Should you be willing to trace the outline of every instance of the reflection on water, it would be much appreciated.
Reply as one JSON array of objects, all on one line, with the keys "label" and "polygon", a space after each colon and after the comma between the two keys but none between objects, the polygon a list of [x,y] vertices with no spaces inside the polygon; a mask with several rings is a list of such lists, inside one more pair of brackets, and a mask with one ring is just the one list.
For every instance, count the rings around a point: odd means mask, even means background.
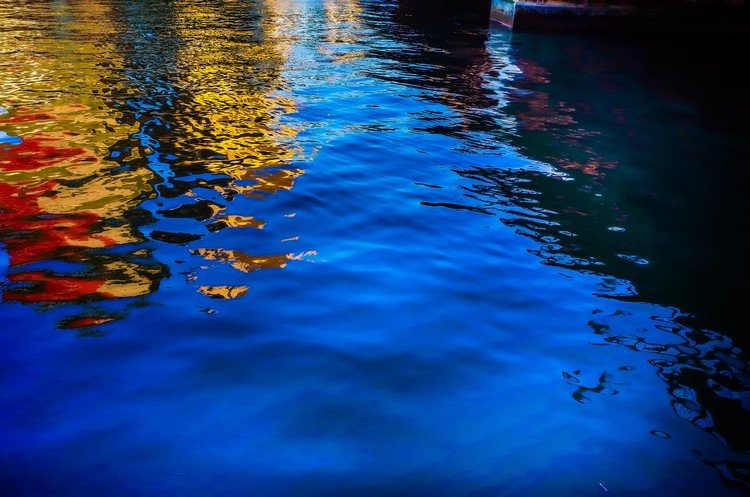
[{"label": "reflection on water", "polygon": [[[287,48],[278,39],[276,3],[265,5],[262,22],[246,1],[211,7],[190,2],[87,5],[68,3],[4,6],[2,95],[6,113],[3,117],[4,135],[17,141],[0,151],[3,195],[3,237],[10,259],[9,288],[2,294],[5,300],[27,302],[80,302],[144,296],[156,290],[169,267],[153,260],[148,239],[181,244],[203,239],[206,233],[229,228],[263,228],[265,222],[228,205],[237,196],[256,197],[290,189],[302,170],[282,168],[295,154],[287,143],[295,131],[276,124],[278,116],[295,109],[291,99],[270,95],[280,85],[279,73]],[[228,8],[235,24],[218,27]],[[88,323],[91,316],[65,320],[63,324]],[[98,313],[97,308],[86,304],[82,313]],[[224,292],[228,296],[241,296],[239,292]],[[224,58],[232,52],[231,64]]]},{"label": "reflection on water", "polygon": [[[19,6],[12,12],[4,12],[1,36],[3,70],[0,76],[0,93],[5,110],[3,130],[18,140],[0,150],[0,229],[11,269],[7,277],[10,284],[3,294],[3,300],[33,303],[83,302],[130,297],[141,297],[155,290],[168,269],[150,258],[150,248],[140,245],[144,237],[126,221],[128,213],[152,190],[153,173],[145,168],[122,168],[108,157],[135,129],[128,121],[107,107],[106,94],[114,80],[107,69],[92,56],[102,52],[110,54],[108,64],[124,64],[111,42],[113,31],[100,23],[101,17],[111,14],[107,6],[97,5],[75,12],[66,3],[56,3],[48,9],[26,9]],[[83,315],[64,319],[63,325],[69,327],[109,321],[114,317],[91,303],[77,310]],[[43,23],[52,23],[57,29],[48,30]]]},{"label": "reflection on water", "polygon": [[[489,29],[482,15],[464,9],[441,14],[414,1],[305,0],[0,2],[0,246],[4,365],[0,479],[17,495],[132,495],[147,492],[203,496],[254,492],[264,495],[602,495],[733,495],[748,488],[750,370],[738,292],[748,274],[741,238],[748,206],[743,190],[747,152],[744,100],[716,99],[716,87],[731,96],[744,94],[729,68],[736,53],[691,43],[524,34]],[[51,331],[74,328],[85,341]]]}]

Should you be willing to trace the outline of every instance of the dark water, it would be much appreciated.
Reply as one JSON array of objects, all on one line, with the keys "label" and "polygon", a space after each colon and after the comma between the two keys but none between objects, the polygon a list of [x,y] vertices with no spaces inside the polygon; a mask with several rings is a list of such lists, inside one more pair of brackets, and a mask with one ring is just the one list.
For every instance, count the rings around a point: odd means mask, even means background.
[{"label": "dark water", "polygon": [[387,1],[326,0],[0,1],[0,493],[11,496],[571,496],[742,496],[750,483],[750,371],[746,351],[747,222],[748,104],[739,70],[745,55],[737,40],[657,40],[509,33],[457,13],[424,17],[424,9]]}]

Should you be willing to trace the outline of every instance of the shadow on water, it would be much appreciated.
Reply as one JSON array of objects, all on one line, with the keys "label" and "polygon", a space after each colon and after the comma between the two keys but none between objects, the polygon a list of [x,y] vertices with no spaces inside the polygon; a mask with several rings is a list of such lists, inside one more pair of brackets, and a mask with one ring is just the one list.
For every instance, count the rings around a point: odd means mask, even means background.
[{"label": "shadow on water", "polygon": [[[750,421],[747,349],[750,342],[743,326],[745,313],[737,298],[749,274],[742,231],[748,211],[748,197],[741,192],[747,175],[747,102],[737,97],[744,92],[731,70],[739,55],[729,41],[653,39],[621,40],[602,38],[518,35],[510,40],[509,56],[519,71],[508,97],[507,109],[517,120],[517,131],[511,141],[524,155],[555,166],[557,175],[479,170],[457,172],[472,182],[468,193],[488,210],[499,192],[525,215],[506,220],[540,243],[539,256],[547,263],[588,271],[628,282],[631,288],[615,298],[656,303],[680,309],[673,320],[655,326],[675,334],[676,343],[652,343],[646,334],[612,330],[607,319],[594,316],[589,326],[606,341],[664,357],[649,361],[669,387],[675,412],[744,454],[750,450],[750,438],[738,428]],[[749,488],[748,466],[738,463],[722,462],[714,464],[729,484]],[[728,97],[718,97],[716,87]]]},{"label": "shadow on water", "polygon": [[[397,36],[422,48],[402,53],[372,52],[376,56],[394,60],[402,72],[392,78],[399,83],[439,90],[430,97],[455,109],[463,116],[457,125],[426,127],[428,131],[470,139],[472,132],[491,134],[497,147],[508,142],[526,157],[555,167],[556,174],[525,171],[476,170],[456,171],[464,176],[484,179],[466,194],[482,202],[476,207],[491,208],[502,198],[517,206],[537,205],[535,218],[511,221],[541,242],[563,234],[564,243],[545,243],[540,255],[550,263],[582,269],[600,267],[602,273],[632,281],[641,300],[677,307],[693,314],[694,324],[725,330],[738,342],[746,344],[742,326],[743,309],[736,304],[737,290],[748,275],[741,235],[748,202],[739,187],[747,178],[748,148],[744,139],[750,129],[744,117],[749,108],[742,94],[742,82],[732,69],[741,56],[734,40],[626,39],[572,35],[511,34],[497,27],[490,38],[483,12],[465,13],[466,18],[421,13],[421,3],[402,2],[393,15],[404,28]],[[512,182],[532,182],[527,192]],[[550,211],[549,222],[539,222],[545,209]],[[504,79],[510,84],[499,89],[496,81]],[[476,146],[488,146],[487,141],[476,140]]]},{"label": "shadow on water", "polygon": [[[649,361],[658,376],[668,384],[674,413],[710,433],[741,455],[750,453],[750,437],[737,427],[750,423],[750,372],[745,351],[750,344],[744,325],[746,313],[739,296],[748,276],[747,248],[743,240],[749,201],[743,190],[748,178],[748,104],[742,82],[734,70],[742,54],[736,39],[714,38],[617,37],[565,34],[520,34],[486,26],[482,13],[469,13],[467,18],[422,13],[420,2],[402,2],[394,13],[397,39],[420,49],[399,53],[373,52],[401,70],[392,81],[432,91],[426,98],[448,105],[461,116],[454,125],[426,126],[422,130],[462,139],[476,153],[501,153],[505,144],[541,165],[537,168],[480,166],[455,168],[465,200],[458,204],[422,202],[426,204],[491,214],[539,244],[533,251],[544,263],[602,277],[602,298],[624,301],[654,303],[675,309],[672,319],[653,319],[653,331],[668,331],[669,343],[652,342],[647,328],[628,326],[628,312],[593,309],[590,327],[602,346],[615,344],[658,357]],[[743,462],[703,460],[717,469],[727,485],[750,490],[750,468]],[[596,387],[579,387],[572,396],[586,403],[588,393],[613,392],[604,373]],[[568,383],[576,387],[581,380],[565,372]]]},{"label": "shadow on water", "polygon": [[[507,110],[517,118],[518,130],[511,142],[527,156],[552,164],[576,181],[548,183],[556,192],[538,197],[539,207],[558,213],[554,219],[560,225],[533,230],[541,237],[565,230],[576,234],[575,239],[546,251],[558,261],[602,263],[605,273],[634,282],[639,299],[677,307],[694,315],[693,324],[723,330],[744,346],[749,343],[741,327],[743,311],[735,301],[747,273],[740,227],[748,210],[748,200],[737,187],[747,179],[747,122],[741,117],[749,110],[731,68],[738,55],[723,44],[658,39],[618,41],[613,39],[514,36],[510,44],[510,56],[521,72],[509,93]],[[717,97],[717,89],[735,98]]]}]

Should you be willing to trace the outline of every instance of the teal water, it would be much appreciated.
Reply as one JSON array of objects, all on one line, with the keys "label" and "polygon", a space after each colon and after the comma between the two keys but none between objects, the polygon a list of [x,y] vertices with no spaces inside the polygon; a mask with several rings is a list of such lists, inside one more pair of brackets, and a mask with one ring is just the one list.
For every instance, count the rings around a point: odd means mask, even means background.
[{"label": "teal water", "polygon": [[743,496],[750,482],[750,384],[743,290],[747,280],[747,98],[737,68],[744,55],[737,40],[677,40],[512,33],[489,26],[481,16],[430,13],[404,2],[342,0],[0,1],[0,494],[12,496],[568,496]]}]

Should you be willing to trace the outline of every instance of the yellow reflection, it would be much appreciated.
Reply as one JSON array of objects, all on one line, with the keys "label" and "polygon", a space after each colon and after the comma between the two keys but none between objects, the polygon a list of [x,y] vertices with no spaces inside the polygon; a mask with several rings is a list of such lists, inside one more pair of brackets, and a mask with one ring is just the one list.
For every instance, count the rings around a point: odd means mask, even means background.
[{"label": "yellow reflection", "polygon": [[157,269],[139,265],[123,261],[119,261],[104,265],[104,269],[110,276],[104,284],[100,287],[99,292],[105,296],[118,298],[142,296],[151,292],[153,288],[153,279],[160,275]]},{"label": "yellow reflection", "polygon": [[233,299],[241,297],[248,293],[248,286],[200,286],[199,292],[211,298],[224,299]]},{"label": "yellow reflection", "polygon": [[[300,5],[292,0],[262,0],[260,23],[252,11],[257,2],[230,1],[220,3],[175,0],[158,6],[135,3],[68,1],[4,7],[0,27],[0,107],[9,112],[0,115],[0,130],[23,141],[0,149],[0,228],[20,290],[2,294],[26,302],[83,301],[92,298],[139,297],[153,291],[165,271],[137,262],[151,254],[91,251],[145,240],[126,218],[143,201],[161,195],[152,186],[162,180],[162,168],[176,177],[212,172],[211,181],[182,181],[175,205],[152,213],[169,228],[169,217],[179,218],[180,227],[189,225],[190,212],[198,212],[191,237],[211,236],[223,228],[265,228],[266,220],[201,197],[211,187],[229,202],[237,195],[264,197],[291,190],[304,171],[289,164],[301,153],[293,144],[298,130],[283,123],[283,116],[296,112],[295,102],[288,97],[281,72],[292,50],[292,28],[300,17]],[[240,271],[283,267],[298,256],[286,253],[256,258],[237,250],[201,249],[206,260],[224,260]],[[86,265],[86,274],[55,274],[17,269],[47,259]],[[159,34],[141,32],[151,8],[167,17]],[[212,297],[227,289],[226,295],[238,295],[238,287],[202,287],[201,292]],[[146,164],[163,152],[175,158],[173,162],[149,169]],[[116,109],[131,97],[139,107],[124,114]],[[154,64],[151,56],[170,61],[168,69]],[[130,39],[142,35],[155,36],[153,43]],[[333,16],[346,23],[344,10]],[[39,10],[31,17],[26,7]]]},{"label": "yellow reflection", "polygon": [[138,204],[140,197],[151,190],[152,173],[145,168],[116,172],[117,163],[106,160],[113,145],[135,133],[137,127],[124,121],[105,98],[117,83],[117,69],[124,61],[113,41],[117,35],[113,28],[111,6],[105,2],[55,2],[47,4],[3,6],[4,15],[0,17],[0,104],[7,112],[0,116],[0,130],[21,140],[13,146],[0,148],[0,228],[12,268],[51,259],[88,264],[87,275],[33,271],[14,272],[9,279],[23,286],[3,293],[4,299],[28,302],[51,302],[139,296],[151,292],[161,275],[161,269],[128,260],[132,255],[95,255],[85,253],[84,249],[109,247],[143,240],[138,231],[121,221],[127,211]]},{"label": "yellow reflection", "polygon": [[[320,50],[323,54],[332,58],[335,62],[344,63],[364,57],[364,52],[360,50],[354,50],[349,46],[357,43],[364,28],[361,18],[362,10],[359,0],[326,0],[323,4],[327,23],[326,40],[331,46],[327,47],[321,44]],[[336,44],[345,45],[341,48],[335,48]]]},{"label": "yellow reflection", "polygon": [[[226,184],[213,186],[222,196],[238,193],[251,198],[267,196],[292,189],[296,179],[305,172],[301,169],[285,167],[301,152],[292,146],[297,130],[282,123],[280,118],[296,111],[295,102],[282,94],[284,84],[280,72],[291,51],[291,29],[301,5],[294,1],[268,0],[263,1],[263,22],[251,27],[238,22],[227,26],[225,10],[211,4],[177,0],[173,5],[178,22],[176,32],[180,39],[177,55],[180,78],[191,95],[183,103],[176,127],[186,134],[184,142],[192,148],[211,150],[211,159],[201,161],[202,166],[213,172],[231,178]],[[291,254],[253,256],[236,249],[206,248],[192,251],[207,260],[225,262],[235,269],[247,273],[261,269],[282,268],[298,256]],[[263,229],[267,222],[250,215],[232,213],[216,218],[213,225],[232,228],[249,227]],[[205,295],[216,298],[234,298],[241,287],[227,286],[204,287],[198,290]]]},{"label": "yellow reflection", "polygon": [[293,259],[293,254],[285,254],[266,256],[253,256],[237,250],[211,249],[195,249],[191,253],[201,256],[206,260],[211,261],[216,261],[228,263],[234,268],[240,271],[247,273],[260,269],[281,268],[286,267],[288,261]]},{"label": "yellow reflection", "polygon": [[[288,49],[281,40],[262,32],[263,42],[249,39],[253,26],[227,25],[225,11],[219,6],[182,0],[174,2],[175,15],[178,20],[176,33],[180,40],[177,56],[182,85],[192,92],[180,114],[179,129],[186,134],[184,141],[194,148],[211,150],[217,159],[207,161],[208,170],[238,179],[247,179],[254,176],[251,170],[282,166],[290,162],[297,154],[290,144],[298,131],[280,123],[280,116],[296,111],[294,102],[275,91],[280,70],[284,63]],[[274,2],[266,2],[267,18],[261,29],[273,29],[275,21],[279,16]]]},{"label": "yellow reflection", "polygon": [[250,227],[259,229],[263,229],[266,223],[255,218],[251,216],[231,215],[230,215],[219,218],[217,221],[224,224],[228,227],[238,228],[241,227]]}]

